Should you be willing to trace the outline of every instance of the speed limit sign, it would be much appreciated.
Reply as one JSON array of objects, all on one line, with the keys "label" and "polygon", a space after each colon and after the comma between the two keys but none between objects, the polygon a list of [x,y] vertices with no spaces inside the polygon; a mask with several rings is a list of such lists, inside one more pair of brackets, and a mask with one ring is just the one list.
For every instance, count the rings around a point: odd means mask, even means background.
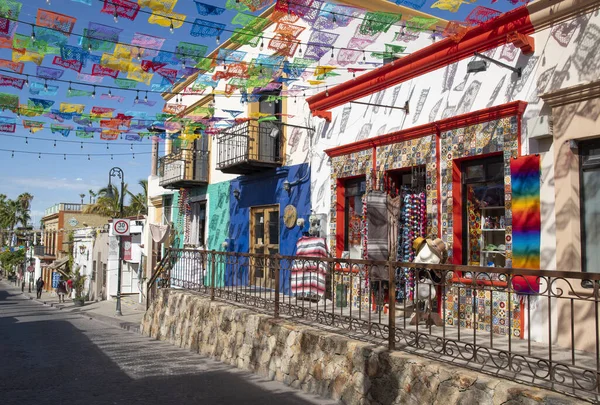
[{"label": "speed limit sign", "polygon": [[130,235],[130,220],[128,219],[115,219],[113,222],[113,231],[114,235],[119,236],[126,236]]}]

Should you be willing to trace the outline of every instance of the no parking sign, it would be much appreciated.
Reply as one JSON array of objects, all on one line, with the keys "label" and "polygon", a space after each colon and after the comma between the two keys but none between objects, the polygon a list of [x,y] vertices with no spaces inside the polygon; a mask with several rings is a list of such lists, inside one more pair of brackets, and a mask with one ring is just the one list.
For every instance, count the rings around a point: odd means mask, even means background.
[{"label": "no parking sign", "polygon": [[126,236],[130,235],[130,220],[128,219],[115,219],[113,222],[113,231],[114,235],[119,236]]}]

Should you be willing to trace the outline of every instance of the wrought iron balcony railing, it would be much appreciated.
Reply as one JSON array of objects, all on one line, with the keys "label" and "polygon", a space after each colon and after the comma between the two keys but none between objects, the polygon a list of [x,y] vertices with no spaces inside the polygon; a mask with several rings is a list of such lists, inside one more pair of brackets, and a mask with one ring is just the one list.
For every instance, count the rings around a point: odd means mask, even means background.
[{"label": "wrought iron balcony railing", "polygon": [[281,122],[277,121],[258,122],[254,121],[247,121],[224,130],[217,138],[218,150],[217,168],[225,173],[242,174],[248,174],[276,167],[280,167],[283,163],[283,130]]},{"label": "wrought iron balcony railing", "polygon": [[209,155],[208,151],[197,151],[189,149],[185,149],[175,153],[167,155],[159,159],[159,186],[167,188],[176,188],[202,185],[208,183],[209,163]]}]

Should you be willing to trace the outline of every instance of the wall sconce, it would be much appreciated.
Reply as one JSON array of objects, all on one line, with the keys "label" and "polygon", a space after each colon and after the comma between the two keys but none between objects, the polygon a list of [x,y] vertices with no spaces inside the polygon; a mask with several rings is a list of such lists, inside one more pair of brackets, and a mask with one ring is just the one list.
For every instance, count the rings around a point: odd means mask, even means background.
[{"label": "wall sconce", "polygon": [[86,251],[86,246],[82,244],[80,245],[79,246],[79,251],[82,256]]},{"label": "wall sconce", "polygon": [[282,186],[285,191],[289,194],[291,191],[291,184],[287,179],[283,182]]},{"label": "wall sconce", "polygon": [[106,223],[108,224],[104,224],[103,227],[103,232],[109,232],[110,226],[110,224]]},{"label": "wall sconce", "polygon": [[223,245],[221,245],[224,251],[227,250],[228,246],[228,241],[226,240],[221,244]]},{"label": "wall sconce", "polygon": [[233,191],[233,195],[236,200],[239,200],[241,195],[241,193],[239,189],[234,189]]},{"label": "wall sconce", "polygon": [[305,225],[305,220],[304,218],[301,218],[297,219],[296,225],[300,228],[303,229]]}]

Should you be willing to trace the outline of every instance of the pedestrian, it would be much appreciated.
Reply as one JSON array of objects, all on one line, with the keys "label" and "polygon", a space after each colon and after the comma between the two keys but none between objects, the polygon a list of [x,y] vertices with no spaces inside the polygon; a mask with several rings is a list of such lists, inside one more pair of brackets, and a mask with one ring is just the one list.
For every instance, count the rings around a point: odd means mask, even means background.
[{"label": "pedestrian", "polygon": [[61,276],[60,279],[56,289],[57,294],[59,298],[59,303],[61,302],[65,303],[65,296],[67,293],[67,284]]},{"label": "pedestrian", "polygon": [[36,282],[37,294],[37,298],[40,299],[42,294],[43,288],[45,284],[44,280],[40,276]]}]

